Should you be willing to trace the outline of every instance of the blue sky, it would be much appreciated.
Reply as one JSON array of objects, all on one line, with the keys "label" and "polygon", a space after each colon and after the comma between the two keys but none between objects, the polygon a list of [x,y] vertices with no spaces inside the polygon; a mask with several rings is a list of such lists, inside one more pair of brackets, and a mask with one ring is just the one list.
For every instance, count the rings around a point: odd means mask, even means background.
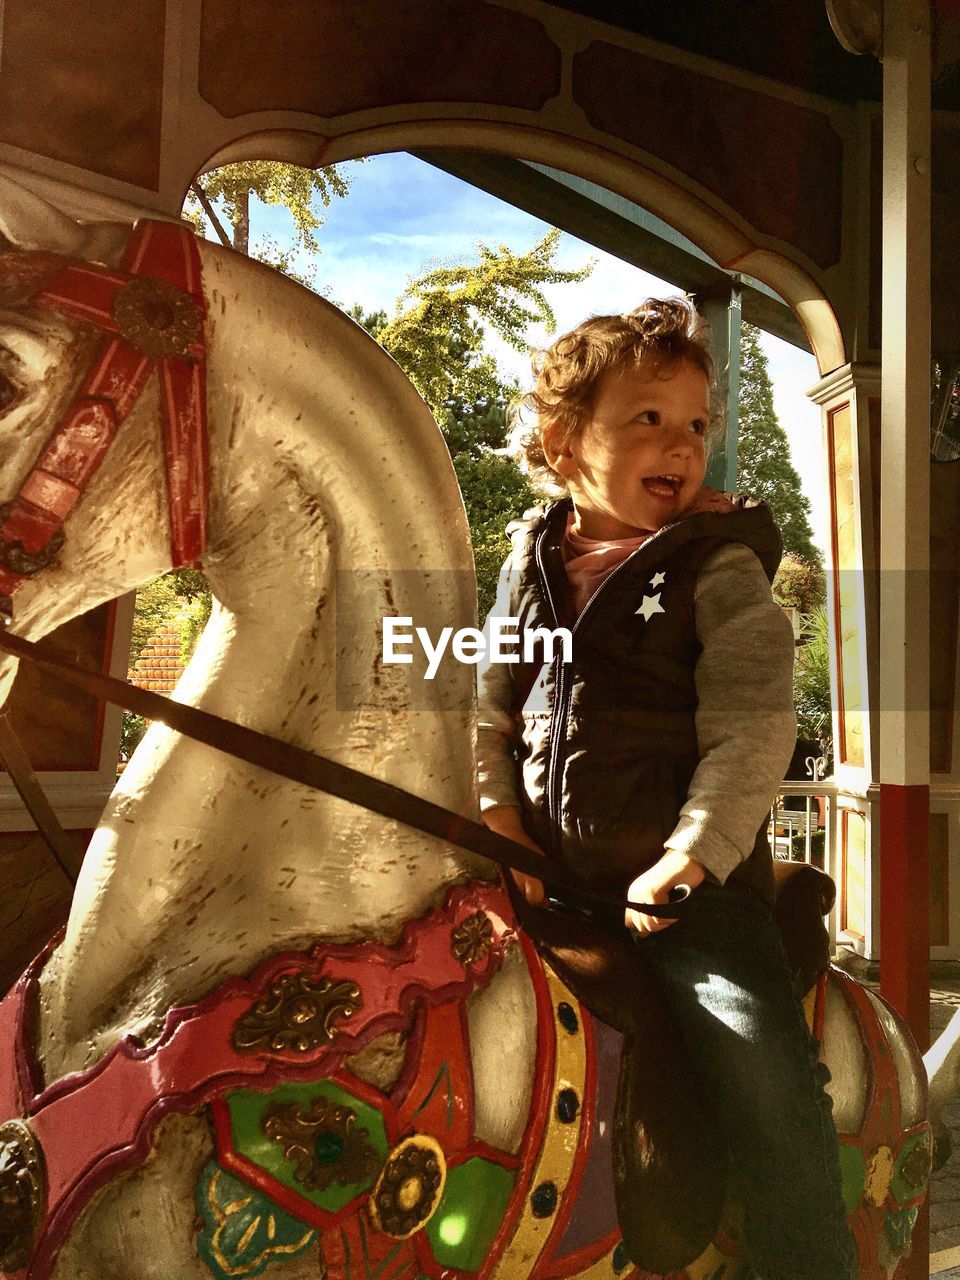
[{"label": "blue sky", "polygon": [[[352,178],[348,197],[334,200],[324,211],[324,224],[319,233],[320,255],[298,261],[298,269],[314,267],[316,286],[334,301],[346,307],[358,302],[369,310],[383,307],[390,311],[409,279],[435,263],[471,260],[477,239],[523,252],[533,246],[550,229],[547,224],[408,155],[399,152],[341,166]],[[790,441],[793,461],[812,504],[815,540],[824,547],[828,520],[820,437],[820,413],[804,393],[818,378],[814,357],[766,334],[762,343],[769,360],[778,415]],[[592,260],[595,268],[586,281],[546,289],[561,333],[590,314],[628,311],[646,296],[676,292],[672,287],[566,234],[556,260],[562,267],[579,267]],[[266,234],[281,244],[289,242],[293,222],[284,210],[256,204],[251,217],[252,239]],[[492,337],[489,346],[505,370],[527,385],[529,361]],[[542,330],[532,329],[528,338],[536,345],[548,338]]]}]

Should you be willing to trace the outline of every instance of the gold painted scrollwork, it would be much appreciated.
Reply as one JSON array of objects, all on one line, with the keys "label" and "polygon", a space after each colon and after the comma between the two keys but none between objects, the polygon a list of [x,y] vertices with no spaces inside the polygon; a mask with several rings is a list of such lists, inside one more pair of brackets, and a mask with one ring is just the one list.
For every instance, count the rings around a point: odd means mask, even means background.
[{"label": "gold painted scrollwork", "polygon": [[43,1211],[45,1192],[45,1177],[42,1153],[38,1142],[27,1123],[20,1120],[10,1120],[0,1124],[0,1268],[6,1271],[16,1271],[28,1263],[32,1254]]},{"label": "gold painted scrollwork", "polygon": [[380,1165],[380,1156],[368,1140],[367,1130],[357,1127],[355,1112],[321,1095],[313,1098],[306,1110],[297,1102],[279,1104],[266,1112],[261,1123],[264,1134],[282,1146],[286,1160],[297,1163],[293,1177],[309,1189],[323,1191],[334,1183],[345,1185],[362,1182],[372,1176]]},{"label": "gold painted scrollwork", "polygon": [[360,990],[353,982],[324,979],[311,980],[308,973],[285,974],[236,1022],[232,1038],[233,1047],[238,1052],[284,1052],[307,1053],[321,1045],[333,1043],[340,1031],[333,1023],[352,1016],[362,1005]]}]

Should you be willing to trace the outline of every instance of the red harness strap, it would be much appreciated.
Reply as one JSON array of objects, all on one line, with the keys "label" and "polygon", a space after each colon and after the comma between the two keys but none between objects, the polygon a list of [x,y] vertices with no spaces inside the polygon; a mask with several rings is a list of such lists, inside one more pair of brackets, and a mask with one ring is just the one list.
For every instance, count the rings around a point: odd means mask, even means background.
[{"label": "red harness strap", "polygon": [[206,541],[207,453],[203,333],[204,306],[199,256],[193,232],[173,223],[144,221],[134,229],[119,272],[81,261],[67,264],[46,281],[35,301],[106,332],[80,389],[13,500],[0,509],[0,594],[10,596],[24,580],[53,559],[62,541],[62,525],[100,465],[113,438],[137,400],[155,366],[158,370],[163,413],[172,563],[175,568],[198,559]]}]

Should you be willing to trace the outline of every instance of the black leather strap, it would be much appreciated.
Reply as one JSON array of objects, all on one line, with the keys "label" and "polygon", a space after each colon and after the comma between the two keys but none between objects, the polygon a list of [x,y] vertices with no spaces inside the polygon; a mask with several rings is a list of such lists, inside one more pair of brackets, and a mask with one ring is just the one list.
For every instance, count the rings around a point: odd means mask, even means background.
[{"label": "black leather strap", "polygon": [[473,821],[358,770],[212,714],[83,667],[56,654],[47,647],[0,629],[0,650],[32,662],[92,694],[151,720],[159,720],[174,730],[247,763],[366,808],[544,882],[562,902],[565,889],[576,902],[603,908],[632,909],[657,918],[676,919],[682,912],[683,902],[660,905],[626,902],[610,894],[590,890],[563,865],[543,857]]}]

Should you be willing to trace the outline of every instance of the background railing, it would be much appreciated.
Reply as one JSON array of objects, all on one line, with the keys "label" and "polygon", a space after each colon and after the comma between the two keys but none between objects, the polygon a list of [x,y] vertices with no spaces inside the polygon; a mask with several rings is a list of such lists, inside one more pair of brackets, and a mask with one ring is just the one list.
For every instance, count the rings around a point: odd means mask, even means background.
[{"label": "background railing", "polygon": [[[811,780],[785,780],[780,786],[768,820],[768,838],[775,858],[805,861],[819,867],[832,877],[839,888],[839,869],[837,865],[837,842],[838,820],[837,788],[832,779],[824,779],[821,775],[826,763],[821,757],[806,761]],[[836,941],[836,908],[828,920],[831,943]]]}]

